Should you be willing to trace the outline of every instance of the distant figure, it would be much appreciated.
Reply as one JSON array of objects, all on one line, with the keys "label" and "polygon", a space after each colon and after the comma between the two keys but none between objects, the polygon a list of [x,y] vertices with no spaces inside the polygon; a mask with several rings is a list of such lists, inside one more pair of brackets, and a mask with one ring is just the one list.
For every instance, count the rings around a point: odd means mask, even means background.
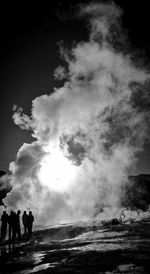
[{"label": "distant figure", "polygon": [[16,215],[16,234],[19,240],[20,240],[21,236],[21,232],[20,223],[20,215],[21,211],[19,209]]},{"label": "distant figure", "polygon": [[31,237],[32,235],[32,231],[34,219],[34,216],[32,215],[32,211],[29,211],[28,220],[28,236]]},{"label": "distant figure", "polygon": [[122,211],[119,218],[119,222],[122,223],[125,219],[125,215],[124,211]]},{"label": "distant figure", "polygon": [[14,213],[15,212],[11,211],[9,216],[8,217],[9,231],[9,239],[12,239],[13,237],[14,222],[13,218],[14,220]]},{"label": "distant figure", "polygon": [[22,220],[24,228],[24,235],[27,236],[28,234],[28,217],[29,217],[26,212],[25,210],[22,217]]},{"label": "distant figure", "polygon": [[1,239],[5,239],[6,235],[7,228],[8,218],[8,213],[7,215],[6,211],[3,211],[3,213],[1,217],[1,223],[2,221],[1,230]]}]

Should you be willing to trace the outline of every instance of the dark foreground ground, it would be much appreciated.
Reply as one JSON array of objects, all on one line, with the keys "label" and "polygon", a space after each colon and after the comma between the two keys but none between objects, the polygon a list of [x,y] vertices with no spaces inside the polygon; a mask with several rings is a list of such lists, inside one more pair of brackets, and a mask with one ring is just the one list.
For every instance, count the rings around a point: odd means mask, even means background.
[{"label": "dark foreground ground", "polygon": [[42,274],[51,273],[87,273],[91,274],[98,273],[104,273],[108,274],[113,273],[136,273],[140,274],[145,273],[150,273],[150,220],[147,219],[133,223],[115,224],[101,224],[94,221],[83,223],[66,224],[66,225],[57,226],[44,230],[34,232],[33,237],[30,241],[25,241],[23,240],[19,243],[14,244],[6,242],[1,245],[0,254],[0,273],[22,274],[35,273]]}]

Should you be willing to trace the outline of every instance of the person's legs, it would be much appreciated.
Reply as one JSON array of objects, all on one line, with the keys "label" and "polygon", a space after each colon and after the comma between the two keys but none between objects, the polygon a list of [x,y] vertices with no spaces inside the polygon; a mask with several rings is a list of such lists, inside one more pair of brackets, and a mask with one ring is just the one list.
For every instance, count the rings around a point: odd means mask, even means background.
[{"label": "person's legs", "polygon": [[2,223],[1,230],[1,239],[3,239],[4,233],[4,228]]},{"label": "person's legs", "polygon": [[28,236],[31,237],[31,233],[32,235],[31,230],[31,225],[32,224],[28,225]]},{"label": "person's legs", "polygon": [[6,235],[7,225],[3,224],[2,224],[1,231],[1,238],[4,239],[5,239]]},{"label": "person's legs", "polygon": [[13,226],[9,225],[9,239],[13,238],[12,237],[12,227]]},{"label": "person's legs", "polygon": [[25,225],[23,225],[24,227],[24,236],[26,234]]},{"label": "person's legs", "polygon": [[17,239],[16,238],[16,226],[13,226],[13,240]]},{"label": "person's legs", "polygon": [[33,225],[31,223],[31,237],[32,235],[32,229]]},{"label": "person's legs", "polygon": [[16,235],[18,240],[20,240],[21,235],[20,226],[21,225],[17,225],[16,230]]},{"label": "person's legs", "polygon": [[21,229],[19,224],[18,226],[18,239],[22,238],[21,237]]},{"label": "person's legs", "polygon": [[24,233],[27,237],[27,225],[24,225]]}]

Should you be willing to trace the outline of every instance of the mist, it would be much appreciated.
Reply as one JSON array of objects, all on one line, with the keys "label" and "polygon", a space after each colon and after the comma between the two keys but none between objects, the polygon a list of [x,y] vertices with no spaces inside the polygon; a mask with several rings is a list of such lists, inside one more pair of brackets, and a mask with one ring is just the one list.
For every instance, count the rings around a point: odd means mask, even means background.
[{"label": "mist", "polygon": [[[64,79],[64,85],[60,88],[55,88],[50,92],[34,99],[32,103],[31,116],[24,115],[22,107],[14,106],[13,121],[22,129],[30,131],[35,141],[29,144],[23,144],[10,166],[12,189],[4,200],[5,205],[11,209],[32,209],[37,224],[50,225],[48,224],[80,219],[91,218],[104,212],[111,212],[115,214],[122,206],[123,189],[125,185],[129,183],[128,177],[135,168],[139,153],[148,137],[149,119],[149,110],[145,107],[149,93],[149,83],[150,75],[148,69],[135,59],[134,52],[130,52],[128,45],[126,34],[123,34],[121,23],[122,10],[113,3],[101,4],[80,5],[77,16],[86,23],[89,30],[89,40],[79,42],[72,46],[71,50],[64,48],[61,43],[59,50],[65,61],[65,66],[59,66],[54,73],[55,79]],[[39,175],[43,162],[49,154],[52,155],[54,148],[58,148],[73,167],[74,175],[68,183],[68,187],[61,191],[43,184]],[[58,163],[57,169],[58,177],[60,173],[60,167]],[[53,169],[49,165],[50,175]]]}]

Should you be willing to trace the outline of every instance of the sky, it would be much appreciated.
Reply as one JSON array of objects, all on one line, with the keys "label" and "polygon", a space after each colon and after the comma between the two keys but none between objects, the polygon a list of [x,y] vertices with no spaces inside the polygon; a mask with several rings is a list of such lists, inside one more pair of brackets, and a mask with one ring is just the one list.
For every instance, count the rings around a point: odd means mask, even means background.
[{"label": "sky", "polygon": [[[1,129],[0,140],[0,170],[8,171],[10,162],[14,161],[18,150],[24,143],[30,143],[34,140],[29,131],[21,130],[18,126],[14,124],[12,117],[13,113],[13,105],[21,106],[26,114],[30,114],[32,102],[33,99],[43,94],[48,94],[53,92],[54,87],[60,87],[63,82],[54,80],[54,71],[59,64],[64,64],[59,52],[59,44],[62,40],[66,46],[71,46],[74,41],[80,41],[87,38],[87,31],[86,26],[79,19],[74,18],[76,9],[75,4],[87,2],[88,1],[63,1],[51,1],[50,7],[43,4],[38,4],[32,5],[27,3],[18,5],[13,3],[8,5],[4,3],[1,7],[0,26],[1,39],[0,48],[0,90],[1,94],[0,107],[0,125]],[[135,50],[139,49],[143,55],[147,64],[150,64],[150,47],[149,24],[149,10],[147,1],[138,2],[136,1],[119,1],[114,1],[122,7],[124,13],[123,18],[123,26],[127,31],[129,39]],[[135,173],[150,173],[150,146],[147,144],[142,152],[139,153],[139,159]]]}]

